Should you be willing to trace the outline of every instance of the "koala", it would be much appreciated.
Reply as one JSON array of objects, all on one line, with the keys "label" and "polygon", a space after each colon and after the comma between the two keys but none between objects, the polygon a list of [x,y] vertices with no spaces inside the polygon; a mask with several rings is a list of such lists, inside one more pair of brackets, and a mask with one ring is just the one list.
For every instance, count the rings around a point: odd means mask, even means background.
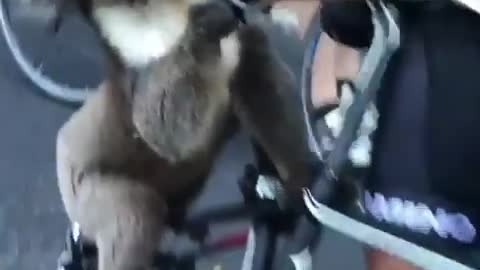
[{"label": "koala", "polygon": [[288,190],[299,195],[301,188],[308,185],[312,178],[312,154],[309,149],[302,113],[302,109],[294,78],[287,67],[278,57],[260,25],[254,23],[241,25],[227,2],[210,0],[76,0],[70,3],[76,5],[101,38],[108,60],[107,78],[98,89],[67,121],[58,132],[56,151],[58,184],[64,206],[71,222],[80,224],[82,236],[98,248],[98,270],[128,270],[151,269],[155,253],[165,229],[180,227],[191,202],[202,189],[220,149],[239,127],[245,129],[272,163]]}]

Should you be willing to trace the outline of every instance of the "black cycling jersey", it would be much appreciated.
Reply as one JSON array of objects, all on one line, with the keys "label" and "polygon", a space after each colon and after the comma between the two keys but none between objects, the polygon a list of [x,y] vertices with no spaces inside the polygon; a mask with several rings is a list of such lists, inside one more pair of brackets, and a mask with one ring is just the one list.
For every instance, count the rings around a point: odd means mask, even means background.
[{"label": "black cycling jersey", "polygon": [[[468,9],[450,2],[444,1],[442,5],[434,6],[427,3],[407,3],[397,4],[401,34],[401,47],[395,54],[386,71],[376,103],[379,114],[378,127],[374,135],[372,161],[365,179],[365,202],[372,224],[414,242],[418,242],[444,254],[459,257],[442,249],[451,246],[450,251],[461,248],[476,249],[480,242],[480,177],[480,15]],[[367,22],[371,19],[369,10],[361,7],[362,1],[342,6],[342,1],[327,1],[322,10],[322,23],[329,35],[338,41],[357,48],[365,46],[372,35],[372,29]],[[470,260],[464,263],[480,266]]]}]

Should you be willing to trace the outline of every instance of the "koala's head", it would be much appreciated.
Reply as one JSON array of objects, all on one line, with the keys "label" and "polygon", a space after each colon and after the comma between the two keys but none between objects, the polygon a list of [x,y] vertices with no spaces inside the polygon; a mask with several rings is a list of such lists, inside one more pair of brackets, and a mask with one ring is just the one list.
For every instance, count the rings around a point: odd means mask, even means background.
[{"label": "koala's head", "polygon": [[[61,0],[60,8],[73,7],[79,10],[88,23],[92,25],[108,46],[114,50],[121,58],[124,63],[132,67],[141,67],[164,55],[181,40],[189,27],[196,27],[202,31],[219,32],[227,32],[233,30],[234,18],[233,11],[228,8],[228,0]],[[224,9],[218,9],[218,3],[223,3]],[[208,6],[215,1],[217,5],[213,8]],[[58,14],[64,14],[65,10],[60,10]]]}]

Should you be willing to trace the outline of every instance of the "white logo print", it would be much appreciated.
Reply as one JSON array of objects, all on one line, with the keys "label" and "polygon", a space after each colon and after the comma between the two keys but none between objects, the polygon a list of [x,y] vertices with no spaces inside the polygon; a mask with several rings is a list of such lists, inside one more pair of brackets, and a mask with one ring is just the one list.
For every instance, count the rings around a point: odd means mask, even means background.
[{"label": "white logo print", "polygon": [[476,229],[470,221],[467,216],[461,213],[447,213],[444,209],[440,208],[436,209],[435,214],[424,203],[416,203],[398,198],[385,198],[384,194],[376,193],[372,194],[366,190],[365,195],[365,207],[370,214],[377,220],[405,227],[413,231],[426,234],[433,230],[438,235],[443,238],[451,237],[463,243],[472,243],[476,237]]},{"label": "white logo print", "polygon": [[[349,158],[353,164],[358,167],[366,167],[370,165],[372,144],[370,137],[377,127],[378,112],[375,106],[372,103],[368,108],[364,115],[357,134],[357,139],[353,142],[349,152]],[[333,137],[337,138],[342,130],[345,117],[347,110],[353,102],[355,97],[353,90],[349,84],[347,82],[341,86],[340,93],[341,91],[338,107],[334,109],[324,116],[326,124],[332,132]],[[332,149],[331,139],[327,137],[323,137],[322,140],[323,147],[326,149]]]}]

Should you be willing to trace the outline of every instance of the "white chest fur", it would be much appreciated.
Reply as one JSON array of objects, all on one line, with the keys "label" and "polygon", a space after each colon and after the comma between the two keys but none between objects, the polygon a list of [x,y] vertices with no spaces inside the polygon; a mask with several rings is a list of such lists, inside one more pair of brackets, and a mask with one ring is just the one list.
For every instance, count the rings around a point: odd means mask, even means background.
[{"label": "white chest fur", "polygon": [[221,59],[220,68],[224,70],[228,78],[235,69],[239,63],[240,59],[240,42],[238,38],[237,32],[232,32],[230,35],[224,38],[220,41],[221,55]]},{"label": "white chest fur", "polygon": [[183,6],[171,2],[157,1],[149,1],[149,3],[143,6],[138,6],[118,5],[106,7],[99,7],[95,8],[94,13],[95,18],[99,24],[100,30],[109,43],[115,48],[125,62],[132,67],[144,66],[150,62],[163,56],[172,48],[183,34],[186,27],[187,21],[186,13]]}]

